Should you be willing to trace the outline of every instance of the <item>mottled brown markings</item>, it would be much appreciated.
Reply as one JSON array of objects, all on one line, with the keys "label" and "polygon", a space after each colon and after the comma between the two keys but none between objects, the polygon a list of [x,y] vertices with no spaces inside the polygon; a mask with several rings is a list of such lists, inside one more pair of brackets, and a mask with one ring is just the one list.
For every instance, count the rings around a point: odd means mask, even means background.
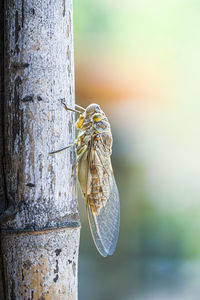
[{"label": "mottled brown markings", "polygon": [[74,276],[75,278],[76,272],[76,263],[74,262],[73,261],[72,268]]},{"label": "mottled brown markings", "polygon": [[33,102],[33,95],[28,95],[26,96],[22,99],[20,100],[23,102]]},{"label": "mottled brown markings", "polygon": [[35,184],[31,183],[27,183],[26,186],[31,187],[29,188],[35,187]]},{"label": "mottled brown markings", "polygon": [[71,74],[71,65],[69,63],[67,67],[68,73],[69,78]]},{"label": "mottled brown markings", "polygon": [[68,15],[68,19],[67,32],[67,37],[70,37],[71,29],[71,15],[69,10]]},{"label": "mottled brown markings", "polygon": [[68,44],[67,47],[67,58],[70,62],[70,48]]},{"label": "mottled brown markings", "polygon": [[30,48],[33,50],[34,50],[38,51],[40,48],[40,42],[38,38],[35,39],[35,44]]},{"label": "mottled brown markings", "polygon": [[21,29],[20,25],[19,24],[19,19],[18,10],[16,10],[15,15],[15,50],[17,53],[18,55],[19,51],[20,51],[17,43],[19,38],[19,32]]},{"label": "mottled brown markings", "polygon": [[68,38],[70,34],[70,29],[68,24],[67,26],[67,34]]},{"label": "mottled brown markings", "polygon": [[37,96],[37,100],[40,101],[42,101],[42,97],[41,96]]},{"label": "mottled brown markings", "polygon": [[42,180],[42,175],[43,165],[40,155],[39,157],[40,162],[39,167],[40,177]]},{"label": "mottled brown markings", "polygon": [[57,249],[55,250],[56,256],[60,256],[58,255],[63,251],[61,249]]},{"label": "mottled brown markings", "polygon": [[19,108],[19,98],[20,100],[19,92],[20,86],[22,82],[21,78],[19,76],[15,79],[14,86],[14,100],[13,98],[14,103],[13,108],[14,108],[13,115],[13,123],[11,127],[13,139],[13,152],[14,150],[14,142],[16,138],[17,134],[18,136],[22,127],[20,126],[22,121],[23,120],[20,120],[22,115],[22,111]]},{"label": "mottled brown markings", "polygon": [[16,63],[18,62],[11,64],[11,68],[15,70],[28,68],[29,67],[29,63]]},{"label": "mottled brown markings", "polygon": [[72,123],[69,119],[68,126],[70,136],[72,133]]},{"label": "mottled brown markings", "polygon": [[23,110],[19,110],[19,114],[21,123],[20,130],[21,141],[23,141],[24,133],[24,114]]},{"label": "mottled brown markings", "polygon": [[23,268],[22,271],[22,281],[24,281],[24,277]]},{"label": "mottled brown markings", "polygon": [[19,77],[21,76],[17,76],[15,80],[14,93],[14,99],[16,102],[19,101],[19,89],[20,85],[22,82],[21,78]]},{"label": "mottled brown markings", "polygon": [[58,274],[57,274],[55,278],[53,280],[56,284],[56,280],[57,281],[59,277]]},{"label": "mottled brown markings", "polygon": [[34,291],[32,289],[31,294],[31,300],[35,299],[34,298]]},{"label": "mottled brown markings", "polygon": [[72,12],[68,11],[69,23],[70,30],[72,27],[72,25],[71,27],[72,23],[71,17],[71,13]]},{"label": "mottled brown markings", "polygon": [[29,270],[31,268],[32,264],[30,260],[26,260],[23,265],[23,267],[27,270]]},{"label": "mottled brown markings", "polygon": [[31,7],[30,12],[32,15],[35,15],[35,10],[36,9],[32,8]]},{"label": "mottled brown markings", "polygon": [[55,274],[59,272],[58,261],[56,258],[56,269],[55,267],[54,272]]},{"label": "mottled brown markings", "polygon": [[73,164],[73,153],[74,152],[70,151],[70,163]]},{"label": "mottled brown markings", "polygon": [[24,0],[22,0],[22,18],[21,23],[22,21],[22,28],[24,25]]},{"label": "mottled brown markings", "polygon": [[19,54],[20,50],[18,44],[16,44],[15,49],[16,53]]},{"label": "mottled brown markings", "polygon": [[[34,166],[33,167],[34,169],[35,163],[34,165],[35,156],[34,158],[35,148],[35,141],[33,133],[31,130],[28,130],[29,135],[28,135],[31,147],[32,147],[32,151],[30,152],[29,157],[30,165]],[[29,105],[26,109],[26,117],[30,120],[34,120],[34,116],[33,112],[30,108]],[[26,136],[27,134],[27,129],[26,131]]]},{"label": "mottled brown markings", "polygon": [[19,201],[20,189],[20,182],[21,176],[20,175],[20,171],[18,168],[17,173],[16,183],[17,189],[16,193],[17,197],[18,202]]},{"label": "mottled brown markings", "polygon": [[63,0],[63,18],[65,15],[66,11],[65,0]]},{"label": "mottled brown markings", "polygon": [[[27,59],[25,57],[26,49],[25,48],[21,46],[20,53],[20,63],[25,63],[23,62]],[[24,62],[26,63],[28,63],[28,62]]]},{"label": "mottled brown markings", "polygon": [[19,35],[20,28],[21,30],[19,23],[18,16],[18,12],[16,9],[15,16],[15,45],[18,41]]},{"label": "mottled brown markings", "polygon": [[[95,165],[93,164],[91,164],[90,169],[92,175],[96,175],[97,173],[97,169]],[[97,177],[97,179],[98,179],[98,178]]]},{"label": "mottled brown markings", "polygon": [[11,290],[10,299],[14,300],[18,300],[16,299],[15,288],[15,282],[13,278],[12,280],[11,283],[12,281],[11,286]]}]

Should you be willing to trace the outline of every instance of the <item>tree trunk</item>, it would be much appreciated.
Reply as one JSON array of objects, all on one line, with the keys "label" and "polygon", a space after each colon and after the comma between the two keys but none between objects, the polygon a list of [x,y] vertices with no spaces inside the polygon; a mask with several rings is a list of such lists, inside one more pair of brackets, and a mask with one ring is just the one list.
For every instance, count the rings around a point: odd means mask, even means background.
[{"label": "tree trunk", "polygon": [[4,275],[6,286],[6,299],[71,299],[77,299],[77,267],[80,227],[75,188],[75,177],[72,173],[72,166],[75,160],[74,149],[69,149],[52,156],[47,153],[74,142],[74,114],[65,110],[60,100],[64,100],[67,106],[74,108],[74,76],[73,53],[73,31],[72,0],[59,0],[55,1],[45,0],[7,0],[4,7],[5,24],[4,39],[5,43],[4,96],[4,123],[5,171],[6,193],[9,205],[2,219],[2,253],[4,265]]}]

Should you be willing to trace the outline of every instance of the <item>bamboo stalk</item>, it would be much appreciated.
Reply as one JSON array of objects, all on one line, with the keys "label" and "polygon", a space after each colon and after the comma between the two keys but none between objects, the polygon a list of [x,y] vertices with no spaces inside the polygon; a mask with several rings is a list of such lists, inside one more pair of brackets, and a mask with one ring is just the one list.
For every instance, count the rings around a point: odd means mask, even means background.
[{"label": "bamboo stalk", "polygon": [[6,287],[6,299],[46,299],[77,299],[77,271],[80,227],[75,188],[75,178],[72,172],[72,166],[75,160],[74,147],[53,156],[47,154],[53,150],[73,143],[75,138],[74,123],[74,114],[63,109],[60,99],[64,100],[68,107],[74,107],[73,21],[72,12],[72,0],[47,1],[33,0],[19,0],[15,1],[7,0],[5,4],[5,104],[4,137],[6,166],[5,171],[5,176],[9,206],[1,228],[2,232],[2,250]]},{"label": "bamboo stalk", "polygon": [[[3,105],[4,101],[4,1],[1,1],[0,4],[0,57],[0,215],[2,215],[6,207],[5,185],[3,157],[4,157],[4,152],[3,131],[3,126],[4,110]],[[3,280],[4,276],[3,269],[3,263],[1,253],[1,248],[0,250],[0,299],[4,300],[5,299],[4,294],[4,289]],[[1,239],[0,241],[0,248],[1,246]]]}]

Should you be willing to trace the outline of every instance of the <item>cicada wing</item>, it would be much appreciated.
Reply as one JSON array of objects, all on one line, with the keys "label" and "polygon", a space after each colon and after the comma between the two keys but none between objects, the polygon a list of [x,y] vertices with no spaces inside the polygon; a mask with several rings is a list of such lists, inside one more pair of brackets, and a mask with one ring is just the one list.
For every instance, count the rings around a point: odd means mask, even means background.
[{"label": "cicada wing", "polygon": [[97,230],[98,226],[97,224],[96,215],[93,214],[89,205],[87,203],[87,210],[88,218],[90,229],[94,242],[96,246],[96,247],[101,255],[105,257],[108,255],[107,251],[106,251],[104,246],[101,240],[102,240]]},{"label": "cicada wing", "polygon": [[[105,161],[106,165],[110,164],[110,168],[106,168],[106,170],[108,176],[109,188],[109,192],[107,198],[106,204],[100,210],[99,214],[95,214],[91,209],[90,205],[87,204],[88,219],[92,235],[96,246],[102,256],[112,255],[116,247],[117,240],[118,240],[120,220],[120,206],[119,195],[117,187],[111,166],[110,157],[107,157]],[[103,164],[96,170],[101,174],[101,168],[105,168]],[[103,189],[103,181],[99,173],[99,179],[101,183]],[[100,158],[100,154],[95,150],[95,154]]]}]

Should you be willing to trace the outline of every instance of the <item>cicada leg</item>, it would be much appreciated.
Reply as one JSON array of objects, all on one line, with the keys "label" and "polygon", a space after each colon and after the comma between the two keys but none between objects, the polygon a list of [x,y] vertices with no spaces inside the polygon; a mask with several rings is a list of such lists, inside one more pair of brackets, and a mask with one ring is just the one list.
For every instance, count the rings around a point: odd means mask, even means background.
[{"label": "cicada leg", "polygon": [[50,152],[49,151],[49,155],[55,154],[62,151],[72,147],[76,145],[77,143],[77,141],[74,142],[76,143],[70,144],[70,145],[60,149]]},{"label": "cicada leg", "polygon": [[86,110],[84,108],[76,104],[75,103],[75,107],[78,111],[79,109],[82,113]]},{"label": "cicada leg", "polygon": [[74,176],[74,171],[78,165],[79,162],[82,157],[86,151],[87,149],[87,145],[84,145],[80,150],[77,156],[78,156],[75,163],[72,168],[72,176]]},{"label": "cicada leg", "polygon": [[78,105],[75,105],[75,106],[77,109],[68,108],[64,102],[65,101],[61,101],[62,105],[63,104],[66,111],[70,111],[75,112],[80,114],[84,112],[85,110],[85,109]]}]

